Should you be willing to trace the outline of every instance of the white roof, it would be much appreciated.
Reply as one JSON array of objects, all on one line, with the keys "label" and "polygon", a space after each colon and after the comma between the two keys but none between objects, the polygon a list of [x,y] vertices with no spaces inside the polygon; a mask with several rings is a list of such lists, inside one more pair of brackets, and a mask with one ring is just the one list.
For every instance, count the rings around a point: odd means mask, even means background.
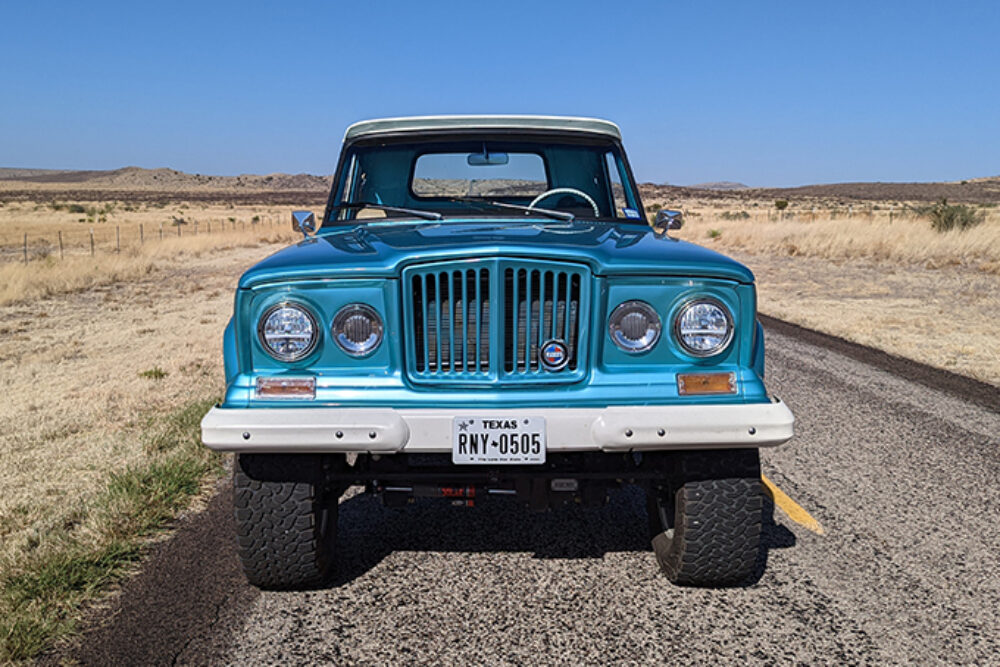
[{"label": "white roof", "polygon": [[348,127],[345,134],[345,141],[371,135],[406,132],[416,132],[440,130],[544,130],[567,131],[602,134],[621,140],[620,130],[616,124],[606,120],[593,118],[525,115],[444,115],[440,116],[421,116],[374,119],[357,122]]}]

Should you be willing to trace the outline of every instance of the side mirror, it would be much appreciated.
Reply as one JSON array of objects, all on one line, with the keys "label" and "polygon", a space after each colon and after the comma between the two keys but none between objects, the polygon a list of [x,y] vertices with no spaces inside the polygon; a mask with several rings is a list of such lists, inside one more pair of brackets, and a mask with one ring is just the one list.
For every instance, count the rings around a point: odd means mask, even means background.
[{"label": "side mirror", "polygon": [[678,210],[662,209],[657,212],[654,223],[654,228],[663,233],[672,230],[681,229],[683,225],[683,213]]},{"label": "side mirror", "polygon": [[292,224],[293,230],[301,232],[306,237],[316,231],[316,222],[314,213],[311,211],[298,210],[292,212]]}]

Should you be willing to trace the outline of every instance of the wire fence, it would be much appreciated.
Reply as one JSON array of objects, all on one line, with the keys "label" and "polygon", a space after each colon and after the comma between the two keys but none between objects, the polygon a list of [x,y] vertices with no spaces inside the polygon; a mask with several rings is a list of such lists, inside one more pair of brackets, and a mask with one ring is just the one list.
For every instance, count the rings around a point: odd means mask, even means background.
[{"label": "wire fence", "polygon": [[73,256],[91,256],[114,254],[140,249],[149,244],[177,238],[249,232],[253,233],[278,228],[278,220],[272,216],[256,216],[252,219],[173,220],[157,223],[97,224],[84,229],[73,228],[34,232],[23,232],[19,238],[8,238],[0,243],[0,263],[17,261],[26,264],[35,261],[56,259],[60,260]]}]

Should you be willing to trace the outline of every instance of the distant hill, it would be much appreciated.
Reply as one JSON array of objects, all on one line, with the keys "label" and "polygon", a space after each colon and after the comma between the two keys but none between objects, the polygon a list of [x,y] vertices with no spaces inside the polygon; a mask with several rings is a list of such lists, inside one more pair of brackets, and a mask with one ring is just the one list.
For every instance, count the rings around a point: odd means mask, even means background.
[{"label": "distant hill", "polygon": [[747,187],[728,189],[706,188],[705,184],[698,186],[678,186],[644,183],[639,186],[644,199],[660,201],[685,198],[718,199],[745,201],[782,199],[847,204],[853,201],[900,202],[928,202],[943,199],[958,203],[1000,204],[1000,176],[953,182],[896,183],[888,182],[861,182],[811,185],[788,188],[755,188]]},{"label": "distant hill", "polygon": [[701,183],[688,186],[693,189],[720,190],[738,190],[750,188],[750,187],[742,183],[729,181],[719,181],[717,182],[713,182]]},{"label": "distant hill", "polygon": [[[325,202],[333,176],[277,173],[262,175],[219,176],[187,173],[167,168],[146,169],[135,166],[112,170],[69,170],[0,168],[0,199],[39,200],[178,200],[182,199],[285,203],[290,202]],[[954,202],[987,204],[1000,202],[1000,175],[955,182],[901,183],[870,182],[812,185],[790,188],[752,188],[740,183],[725,181],[701,183],[690,187],[645,183],[639,185],[644,200],[658,202],[682,199],[714,199],[734,202],[782,199],[846,204],[852,201],[908,202],[934,201],[944,198]]]},{"label": "distant hill", "polygon": [[329,190],[330,177],[305,174],[287,174],[279,173],[263,175],[246,174],[237,176],[222,176],[191,174],[167,168],[148,169],[136,167],[125,167],[114,170],[55,170],[0,168],[0,188],[7,190],[23,187],[31,189],[48,189],[67,187],[87,189],[185,191],[214,190],[226,191],[235,190],[279,191],[292,190],[296,191]]}]

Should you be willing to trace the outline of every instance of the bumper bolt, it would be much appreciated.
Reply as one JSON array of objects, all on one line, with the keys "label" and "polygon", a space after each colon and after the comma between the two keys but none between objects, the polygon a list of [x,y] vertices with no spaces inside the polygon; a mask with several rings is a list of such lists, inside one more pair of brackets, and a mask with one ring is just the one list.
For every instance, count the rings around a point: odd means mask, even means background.
[{"label": "bumper bolt", "polygon": [[343,434],[344,435],[342,431],[337,431],[335,435],[337,436],[335,437],[339,439],[343,438]]},{"label": "bumper bolt", "polygon": [[629,429],[625,431],[625,436],[628,437],[632,437],[633,433],[634,432],[630,429]]},{"label": "bumper bolt", "polygon": [[657,434],[659,435],[657,436],[663,437],[665,434],[665,430],[663,429],[658,429]]},{"label": "bumper bolt", "polygon": [[369,438],[371,439],[375,439],[377,435],[376,432],[372,431],[370,432],[369,433]]},{"label": "bumper bolt", "polygon": [[251,437],[249,432],[244,432],[242,435],[243,439],[245,440],[249,440],[250,438]]},{"label": "bumper bolt", "polygon": [[755,435],[756,431],[755,427],[751,427],[748,429],[748,433],[751,435]]}]

